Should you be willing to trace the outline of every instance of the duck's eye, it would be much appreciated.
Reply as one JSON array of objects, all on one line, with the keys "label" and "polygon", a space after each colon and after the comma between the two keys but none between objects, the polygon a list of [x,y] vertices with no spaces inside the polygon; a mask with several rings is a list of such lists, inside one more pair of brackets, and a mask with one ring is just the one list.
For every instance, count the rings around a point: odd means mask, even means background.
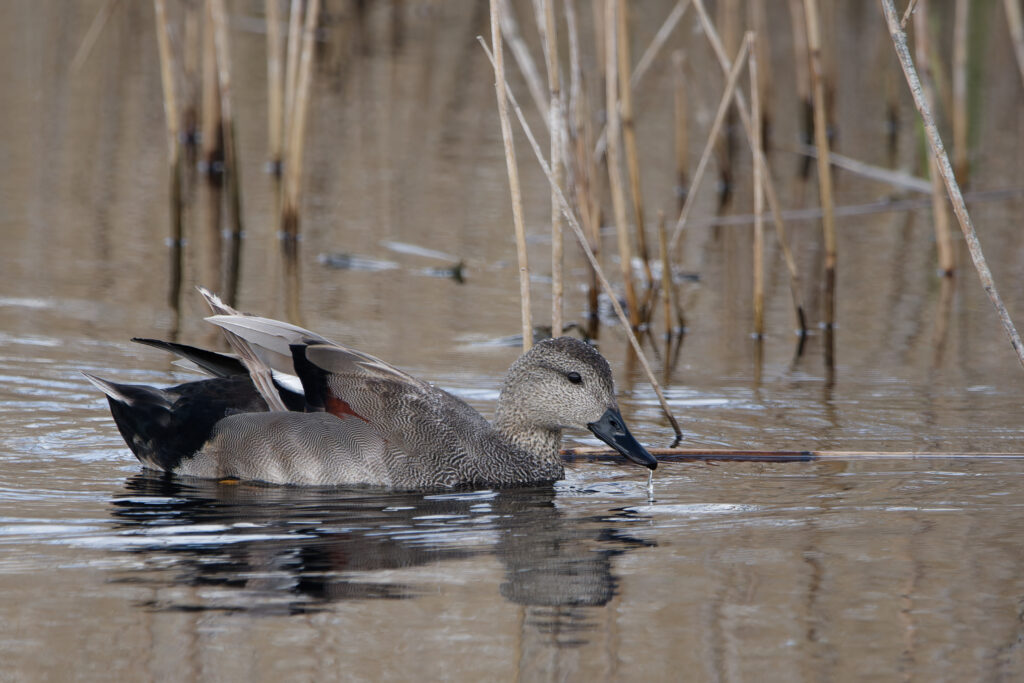
[{"label": "duck's eye", "polygon": [[580,374],[574,371],[570,372],[566,375],[568,380],[572,383],[576,384],[580,384],[582,382],[582,378]]}]

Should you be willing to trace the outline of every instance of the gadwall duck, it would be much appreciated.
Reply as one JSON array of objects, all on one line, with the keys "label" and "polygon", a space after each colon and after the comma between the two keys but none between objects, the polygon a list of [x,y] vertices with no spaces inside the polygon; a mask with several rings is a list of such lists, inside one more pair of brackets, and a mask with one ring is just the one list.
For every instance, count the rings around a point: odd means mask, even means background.
[{"label": "gadwall duck", "polygon": [[172,350],[216,376],[163,389],[142,385],[119,384],[85,374],[107,397],[115,422],[131,450],[146,467],[200,478],[246,480],[298,485],[368,485],[409,490],[470,486],[509,486],[555,481],[565,475],[559,451],[563,428],[585,428],[633,462],[655,470],[657,462],[629,432],[616,404],[611,370],[606,360],[590,345],[568,336],[539,342],[513,363],[502,386],[493,425],[460,399],[381,360],[292,325],[263,317],[231,314],[206,318],[226,331],[241,359],[168,342],[136,340]]}]

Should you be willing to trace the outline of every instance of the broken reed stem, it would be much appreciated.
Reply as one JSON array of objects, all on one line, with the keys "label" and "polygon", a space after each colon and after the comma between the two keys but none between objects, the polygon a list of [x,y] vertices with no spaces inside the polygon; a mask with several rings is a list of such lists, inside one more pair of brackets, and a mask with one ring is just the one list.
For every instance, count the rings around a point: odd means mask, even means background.
[{"label": "broken reed stem", "polygon": [[810,69],[813,94],[815,144],[818,148],[817,164],[819,193],[823,214],[823,228],[825,253],[824,264],[825,275],[823,323],[827,329],[835,325],[836,243],[831,167],[828,157],[829,149],[823,63],[821,49],[820,25],[818,13],[818,0],[804,0],[810,61]]},{"label": "broken reed stem", "polygon": [[[679,0],[673,8],[652,40],[648,45],[630,76],[629,82],[632,88],[636,88],[640,83],[662,48],[685,13],[690,4],[690,0]],[[595,156],[603,155],[606,149],[607,135],[607,124],[602,129],[595,147]],[[599,4],[595,3],[595,15]]]},{"label": "broken reed stem", "polygon": [[1022,20],[1022,12],[1019,0],[1004,0],[1004,8],[1007,19],[1008,28],[1013,45],[1016,59],[1023,85],[1024,83],[1024,20]]},{"label": "broken reed stem", "polygon": [[305,131],[307,122],[312,80],[313,55],[316,41],[316,29],[319,16],[320,0],[309,0],[304,21],[301,53],[290,121],[290,129],[287,134],[287,161],[285,165],[284,192],[282,204],[281,225],[282,235],[293,242],[299,233],[300,219],[300,202]]},{"label": "broken reed stem", "polygon": [[218,73],[221,118],[224,148],[224,160],[228,183],[228,196],[232,238],[238,240],[243,231],[241,208],[240,185],[240,172],[235,141],[233,116],[231,106],[231,67],[229,38],[224,0],[211,0],[211,16],[214,28],[214,40]]},{"label": "broken reed stem", "polygon": [[[952,277],[955,267],[955,257],[944,195],[937,165],[933,153],[929,150],[927,166],[931,183],[932,208],[939,272],[945,277]],[[928,0],[921,0],[914,16],[915,48],[917,61],[921,65],[920,76],[924,97],[930,109],[935,107],[935,91],[931,68],[931,54],[928,24]]]},{"label": "broken reed stem", "polygon": [[617,23],[617,39],[618,75],[620,102],[620,122],[626,158],[639,255],[643,265],[648,292],[654,284],[649,258],[645,227],[639,162],[635,130],[632,97],[632,87],[630,83],[630,62],[629,9],[628,0],[618,2]]},{"label": "broken reed stem", "polygon": [[174,61],[171,54],[165,0],[154,0],[154,6],[164,105],[169,173],[169,191],[171,234],[169,242],[171,249],[171,271],[169,297],[170,305],[177,310],[182,275],[181,257],[183,240],[181,167],[181,158],[179,140],[179,124],[178,105],[175,84]]},{"label": "broken reed stem", "polygon": [[941,174],[963,233],[970,254],[982,284],[996,311],[1020,363],[1024,367],[1024,347],[997,290],[963,199],[961,191],[953,175],[951,167],[928,104],[924,98],[918,77],[906,43],[906,35],[899,27],[893,0],[879,0],[888,26],[891,38],[916,106],[922,117],[928,140],[940,168]]},{"label": "broken reed stem", "polygon": [[206,170],[209,181],[213,182],[215,174],[224,171],[219,166],[223,159],[223,129],[221,118],[220,97],[219,92],[212,3],[208,2],[205,5],[205,18],[202,42],[202,83],[200,124],[201,128],[201,158]]},{"label": "broken reed stem", "polygon": [[280,176],[282,165],[283,137],[282,133],[283,119],[283,85],[282,62],[283,42],[282,44],[279,0],[266,0],[268,104],[268,153],[271,172],[276,176]]},{"label": "broken reed stem", "polygon": [[294,113],[295,99],[295,93],[298,79],[299,57],[301,49],[302,12],[303,0],[291,0],[288,29],[285,72],[283,126],[283,150],[289,149],[289,139],[292,117]]},{"label": "broken reed stem", "polygon": [[[671,411],[663,392],[630,325],[626,315],[619,302],[614,290],[605,275],[593,252],[573,211],[561,190],[557,190],[559,202],[566,219],[616,313],[643,369],[657,396],[660,404],[675,433],[674,446],[682,440],[682,433],[678,423]],[[556,187],[551,170],[532,131],[507,82],[502,79],[498,82],[498,86],[503,88],[541,168],[554,190]],[[497,60],[482,38],[478,36],[478,40],[498,74]],[[494,26],[492,17],[492,32]]]},{"label": "broken reed stem", "polygon": [[[672,278],[671,263],[669,254],[665,216],[664,211],[659,211],[657,223],[658,234],[659,254],[661,265],[661,297],[663,306],[664,328],[666,343],[671,339],[674,327],[672,314],[673,308],[672,297],[674,293]],[[666,347],[666,355],[669,348]]]},{"label": "broken reed stem", "polygon": [[674,253],[678,245],[682,232],[696,199],[697,192],[703,179],[728,111],[732,104],[741,71],[745,65],[747,55],[750,45],[748,40],[744,40],[741,44],[737,56],[733,61],[726,80],[725,88],[708,135],[682,209],[673,230],[669,245],[670,252]]},{"label": "broken reed stem", "polygon": [[956,0],[953,29],[953,69],[952,80],[953,104],[951,113],[953,136],[953,165],[956,179],[962,186],[966,186],[969,174],[968,143],[967,69],[968,47],[969,0]]},{"label": "broken reed stem", "polygon": [[753,157],[754,213],[755,217],[753,244],[753,294],[754,334],[759,341],[764,335],[764,272],[763,187],[761,175],[761,165],[757,163],[758,154],[763,154],[763,145],[760,90],[756,41],[754,33],[748,32],[748,38],[755,46],[749,51],[748,64],[748,74],[750,82],[751,104],[751,119],[753,123],[753,140],[751,145]]},{"label": "broken reed stem", "polygon": [[605,8],[606,62],[606,109],[608,120],[607,162],[612,203],[617,236],[621,270],[629,313],[631,327],[638,328],[641,322],[641,317],[632,274],[632,250],[629,237],[625,201],[625,193],[621,167],[619,98],[617,58],[618,31],[617,12],[618,0],[606,0]]},{"label": "broken reed stem", "polygon": [[[790,277],[790,286],[799,335],[803,338],[807,333],[807,326],[800,288],[800,281],[794,257],[787,241],[782,212],[764,153],[757,153],[757,162],[761,167],[765,193],[772,216],[777,237]],[[729,73],[732,66],[719,38],[716,30],[707,13],[702,0],[692,0],[704,32],[718,60],[723,73]],[[742,91],[736,91],[735,96],[740,118],[749,143],[753,139],[752,124]]]},{"label": "broken reed stem", "polygon": [[[553,173],[559,189],[565,189],[565,165],[564,160],[566,125],[562,104],[558,54],[557,27],[555,21],[553,0],[542,0],[537,21],[544,41],[550,106],[549,111],[550,155]],[[556,194],[552,190],[551,197],[552,227],[552,314],[551,319],[552,337],[561,337],[563,329],[563,220]]]},{"label": "broken reed stem", "polygon": [[688,194],[688,171],[689,147],[688,120],[685,73],[684,68],[684,54],[682,50],[676,50],[672,56],[674,74],[675,78],[674,87],[674,140],[676,175],[676,193],[678,200],[678,210],[682,210]]},{"label": "broken reed stem", "polygon": [[499,6],[503,0],[490,0],[490,20],[492,43],[494,49],[492,63],[495,75],[496,96],[509,180],[519,270],[522,340],[524,353],[532,347],[532,330],[528,263],[519,176],[508,110],[508,96],[505,85],[502,40],[502,32],[499,22]]},{"label": "broken reed stem", "polygon": [[[918,177],[912,174],[872,165],[829,150],[829,161],[835,167],[878,182],[889,184],[896,188],[931,195],[932,187],[928,179]],[[797,151],[812,158],[817,158],[817,147],[810,145],[804,145],[799,147]]]}]

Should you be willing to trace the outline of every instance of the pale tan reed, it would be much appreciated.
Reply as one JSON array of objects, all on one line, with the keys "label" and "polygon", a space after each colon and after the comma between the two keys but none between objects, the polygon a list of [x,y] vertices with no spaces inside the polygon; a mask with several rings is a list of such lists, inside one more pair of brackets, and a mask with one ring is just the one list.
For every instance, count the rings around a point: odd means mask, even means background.
[{"label": "pale tan reed", "polygon": [[496,96],[510,186],[519,271],[521,311],[522,345],[524,352],[532,347],[532,328],[529,279],[529,271],[518,169],[508,110],[508,95],[505,86],[502,41],[502,33],[499,17],[499,5],[502,0],[490,0],[490,21],[492,44],[494,49],[492,62],[495,74]]}]

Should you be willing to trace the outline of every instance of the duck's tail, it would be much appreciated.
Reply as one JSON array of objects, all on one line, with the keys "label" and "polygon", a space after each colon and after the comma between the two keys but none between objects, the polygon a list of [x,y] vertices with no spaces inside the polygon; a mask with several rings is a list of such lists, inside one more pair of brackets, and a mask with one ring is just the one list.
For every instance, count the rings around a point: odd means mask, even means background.
[{"label": "duck's tail", "polygon": [[189,447],[176,428],[172,410],[174,401],[166,392],[150,386],[114,383],[84,372],[86,378],[106,395],[115,422],[122,436],[134,454],[144,466],[154,469],[170,471],[179,464],[181,460],[194,452],[185,452]]}]

